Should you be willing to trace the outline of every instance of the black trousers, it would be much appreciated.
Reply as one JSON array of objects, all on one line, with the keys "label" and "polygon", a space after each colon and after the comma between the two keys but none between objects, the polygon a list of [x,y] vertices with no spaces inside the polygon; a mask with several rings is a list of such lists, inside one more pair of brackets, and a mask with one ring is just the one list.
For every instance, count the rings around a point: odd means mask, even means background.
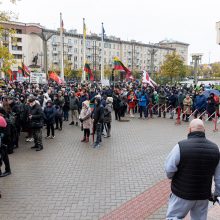
[{"label": "black trousers", "polygon": [[0,151],[0,158],[1,156],[0,161],[0,169],[2,165],[2,161],[4,163],[5,167],[5,171],[7,172],[11,172],[9,159],[7,151],[7,147],[6,145],[2,145],[0,148],[1,148]]},{"label": "black trousers", "polygon": [[42,137],[42,129],[40,128],[36,128],[38,129],[33,129],[33,135],[35,146],[39,148],[43,148]]},{"label": "black trousers", "polygon": [[49,123],[47,125],[47,136],[50,136],[50,130],[52,134],[53,137],[54,135],[54,124],[52,123],[53,124]]},{"label": "black trousers", "polygon": [[102,130],[101,132],[102,128],[102,124],[101,123],[97,123],[99,124],[96,124],[95,128],[96,126],[96,139],[95,143],[98,144],[103,140],[101,140]]},{"label": "black trousers", "polygon": [[56,117],[55,120],[56,125],[56,129],[61,128],[62,130],[62,126],[63,122],[62,117]]},{"label": "black trousers", "polygon": [[84,137],[87,137],[87,139],[90,135],[90,129],[84,129]]}]

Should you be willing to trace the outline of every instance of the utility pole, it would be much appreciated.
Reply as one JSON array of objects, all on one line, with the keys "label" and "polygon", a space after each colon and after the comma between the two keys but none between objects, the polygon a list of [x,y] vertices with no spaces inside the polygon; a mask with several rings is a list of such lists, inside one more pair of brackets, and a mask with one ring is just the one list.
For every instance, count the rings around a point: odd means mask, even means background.
[{"label": "utility pole", "polygon": [[156,54],[158,50],[156,48],[153,47],[147,51],[150,53],[150,62],[151,60],[150,68],[151,78],[154,79],[154,62],[155,54]]},{"label": "utility pole", "polygon": [[201,64],[201,61],[203,54],[199,53],[195,53],[191,55],[192,57],[192,62],[194,65],[194,81],[196,86],[198,82],[198,77],[197,79],[198,73],[198,67],[200,62]]}]

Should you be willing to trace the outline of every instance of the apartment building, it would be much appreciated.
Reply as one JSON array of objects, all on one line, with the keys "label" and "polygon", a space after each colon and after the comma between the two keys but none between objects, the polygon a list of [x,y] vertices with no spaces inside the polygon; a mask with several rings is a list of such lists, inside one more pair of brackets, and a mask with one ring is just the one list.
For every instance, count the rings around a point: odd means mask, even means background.
[{"label": "apartment building", "polygon": [[[13,67],[13,71],[17,70],[17,66],[22,62],[33,68],[37,68],[41,71],[45,71],[45,65],[48,69],[59,70],[61,63],[61,46],[63,46],[64,56],[64,65],[70,65],[72,69],[81,69],[83,66],[83,35],[77,33],[77,30],[64,31],[63,41],[63,45],[61,45],[59,30],[50,30],[45,28],[39,24],[32,24],[17,22],[5,22],[0,24],[6,29],[1,40],[9,49],[10,53],[12,53],[17,62]],[[113,68],[113,60],[115,56],[119,57],[126,66],[133,71],[135,70],[140,71],[144,69],[151,72],[153,64],[154,71],[158,71],[163,63],[166,55],[174,51],[180,54],[186,64],[187,63],[188,57],[188,48],[189,44],[178,42],[168,42],[162,41],[156,44],[147,44],[133,40],[129,41],[124,41],[119,38],[112,36],[106,36],[104,42],[104,62],[105,68]],[[101,70],[101,37],[96,34],[91,34],[86,37],[86,59],[90,64],[91,69],[96,70]],[[15,29],[15,34],[11,37],[9,37],[7,29]],[[47,57],[44,56],[47,52]]]}]

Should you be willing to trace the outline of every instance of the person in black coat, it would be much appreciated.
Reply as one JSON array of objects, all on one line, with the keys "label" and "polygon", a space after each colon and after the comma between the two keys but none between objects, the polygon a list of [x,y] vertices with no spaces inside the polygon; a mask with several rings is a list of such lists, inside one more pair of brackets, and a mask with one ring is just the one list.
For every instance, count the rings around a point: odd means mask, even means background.
[{"label": "person in black coat", "polygon": [[[44,118],[47,128],[47,134],[46,138],[52,138],[52,140],[55,136],[54,127],[56,112],[56,110],[51,100],[48,100],[47,104],[46,102],[46,107],[44,109]],[[52,135],[51,137],[50,135],[50,130]]]},{"label": "person in black coat", "polygon": [[102,131],[102,126],[104,119],[104,108],[101,103],[101,96],[99,95],[97,95],[95,99],[95,108],[92,116],[93,120],[93,131],[96,131],[96,140],[93,146],[95,148],[101,147],[100,146]]},{"label": "person in black coat", "polygon": [[69,114],[70,106],[70,102],[69,97],[67,92],[65,92],[64,97],[64,102],[63,111],[64,121],[68,121],[69,119]]},{"label": "person in black coat", "polygon": [[208,119],[211,120],[215,117],[214,113],[216,109],[215,108],[216,102],[215,104],[214,95],[212,92],[209,97],[207,99],[207,111],[209,118],[212,114],[212,117]]},{"label": "person in black coat", "polygon": [[33,149],[36,148],[36,151],[40,151],[43,149],[42,136],[43,118],[44,120],[43,113],[42,109],[40,105],[36,103],[35,98],[36,97],[32,97],[28,100],[30,107],[29,118],[30,122],[30,126],[33,132],[34,141],[35,145],[31,148]]}]

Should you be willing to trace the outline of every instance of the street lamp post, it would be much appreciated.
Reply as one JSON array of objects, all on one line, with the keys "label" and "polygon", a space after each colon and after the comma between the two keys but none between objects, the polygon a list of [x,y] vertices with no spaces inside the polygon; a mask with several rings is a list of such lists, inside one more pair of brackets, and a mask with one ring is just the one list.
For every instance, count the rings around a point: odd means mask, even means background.
[{"label": "street lamp post", "polygon": [[154,60],[155,54],[156,54],[158,50],[156,48],[153,47],[147,51],[150,53],[150,59],[151,61],[150,68],[151,77],[153,80],[154,76],[154,71],[155,69],[154,64]]},{"label": "street lamp post", "polygon": [[199,53],[195,53],[191,55],[192,57],[192,62],[194,65],[194,80],[196,86],[198,82],[198,76],[197,78],[198,74],[198,66],[202,59],[203,54]]}]

